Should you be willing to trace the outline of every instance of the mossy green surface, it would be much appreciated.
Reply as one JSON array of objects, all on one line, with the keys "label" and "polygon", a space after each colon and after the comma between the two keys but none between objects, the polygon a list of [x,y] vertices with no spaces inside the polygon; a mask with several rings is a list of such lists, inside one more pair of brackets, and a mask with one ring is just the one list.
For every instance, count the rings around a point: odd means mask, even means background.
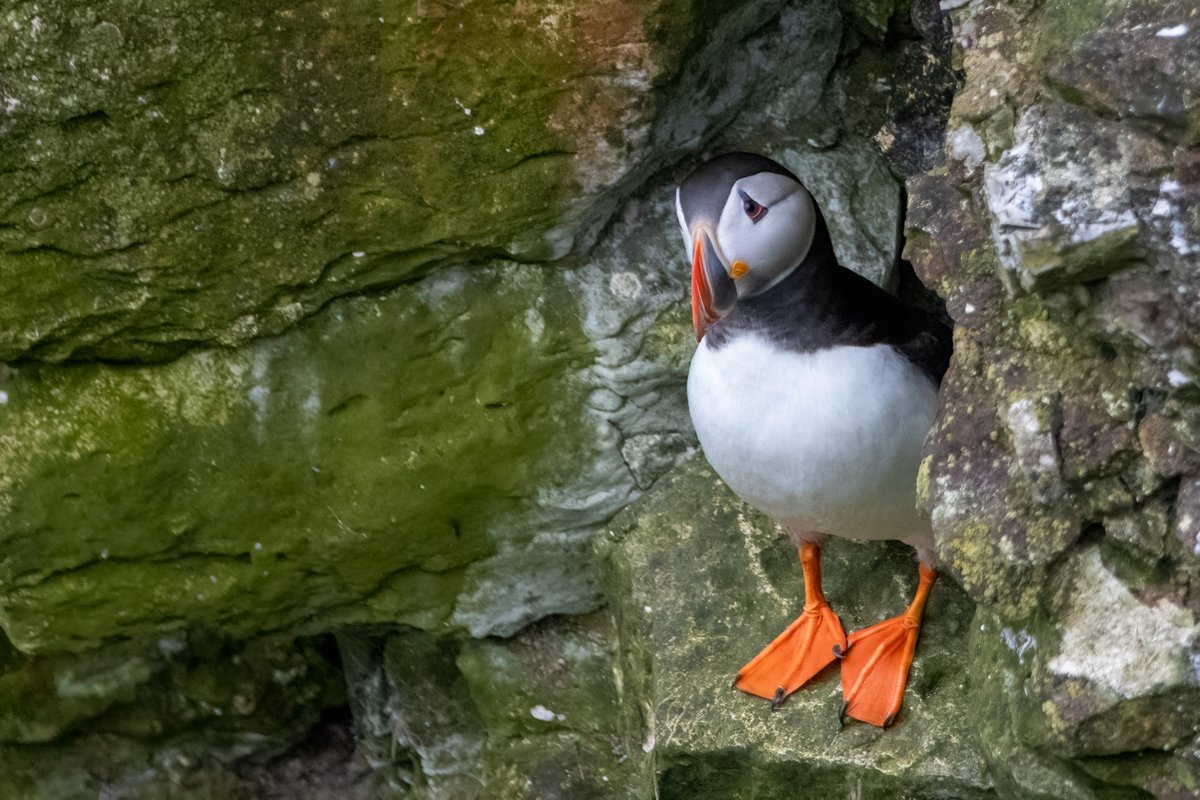
[{"label": "mossy green surface", "polygon": [[618,733],[620,705],[614,673],[614,634],[610,612],[606,610],[580,618],[552,618],[531,627],[509,640],[481,640],[466,643],[456,661],[470,687],[470,695],[484,719],[489,741],[484,760],[488,797],[511,798],[646,800],[654,795],[652,782],[629,752],[637,746]]},{"label": "mossy green surface", "polygon": [[252,3],[111,0],[85,5],[56,1],[10,5],[0,16],[0,171],[5,177],[0,200],[0,358],[60,359],[88,354],[121,360],[166,357],[196,344],[234,343],[278,333],[339,295],[398,282],[447,261],[506,251],[524,259],[560,257],[612,212],[611,190],[636,161],[626,157],[644,143],[636,129],[650,120],[662,97],[651,90],[693,32],[685,3],[669,12],[620,0],[601,3],[383,3],[373,0],[327,5],[258,0]]},{"label": "mossy green surface", "polygon": [[345,632],[339,637],[358,733],[359,749],[404,797],[414,798],[651,798],[652,784],[617,731],[619,708],[615,691],[610,617],[606,610],[582,617],[551,616],[509,638],[459,641],[414,630]]},{"label": "mossy green surface", "polygon": [[[186,748],[163,723],[139,654],[202,628],[245,639],[266,631],[314,631],[365,623],[417,627],[403,643],[379,643],[380,672],[348,676],[353,700],[374,674],[401,677],[412,642],[435,643],[434,671],[456,675],[457,638],[467,631],[510,634],[544,615],[591,611],[601,604],[590,545],[596,527],[669,468],[692,443],[681,398],[690,336],[682,285],[671,278],[678,243],[660,235],[674,213],[666,197],[648,202],[584,263],[554,268],[506,263],[448,269],[382,295],[338,300],[288,334],[241,348],[194,351],[165,365],[26,364],[0,371],[1,507],[6,518],[0,616],[20,648],[4,650],[14,667],[0,679],[0,694],[27,696],[30,710],[6,721],[13,756],[41,765],[57,751],[66,765],[61,789],[14,770],[10,784],[32,796],[88,796],[87,786],[115,786],[130,770],[152,772],[143,797],[168,789],[182,796],[229,793],[258,779],[254,764],[288,742],[243,737],[232,766],[213,761],[210,750],[224,746],[224,716],[188,716]],[[570,710],[567,723],[547,725],[530,715],[526,688],[502,676],[474,676],[496,734],[485,739],[473,710],[467,726],[499,785],[511,772],[503,750],[511,740],[534,770],[539,747],[553,754],[539,781],[580,748],[597,756],[597,787],[629,784],[614,750],[611,665],[599,630],[568,635],[557,659],[581,658],[578,670],[542,702]],[[381,791],[404,794],[447,764],[434,741],[397,746],[384,695],[379,704],[352,702],[356,722],[378,712],[377,752],[363,739]],[[53,699],[52,669],[106,671],[112,691]],[[87,733],[94,718],[119,721],[120,738]],[[443,778],[444,785],[478,786],[479,770]],[[87,766],[107,748],[114,762],[104,771]],[[468,685],[460,678],[447,693],[470,703]],[[485,652],[534,653],[498,643]]]},{"label": "mossy green surface", "polygon": [[614,633],[608,611],[585,616],[556,618],[530,627],[513,640],[491,639],[466,641],[455,662],[467,681],[474,704],[482,716],[491,737],[512,738],[522,735],[537,735],[562,730],[584,733],[615,734],[618,699],[614,683],[611,645]]},{"label": "mossy green surface", "polygon": [[481,800],[648,800],[654,797],[652,785],[633,772],[634,765],[611,739],[560,732],[519,738],[503,749],[489,755],[485,762],[488,788],[475,795]]},{"label": "mossy green surface", "polygon": [[[391,620],[435,628],[448,617],[466,565],[493,552],[489,530],[507,517],[527,512],[588,448],[582,404],[587,387],[572,371],[591,360],[590,346],[578,329],[568,288],[538,269],[463,271],[386,297],[349,300],[283,339],[265,341],[243,351],[203,351],[151,371],[100,365],[24,368],[8,383],[0,445],[6,465],[0,496],[6,519],[0,568],[0,616],[21,649],[81,649],[114,637],[132,637],[193,625],[212,626],[240,636],[299,625],[322,630],[337,621]],[[531,303],[540,305],[546,333],[535,342],[523,313]]]}]

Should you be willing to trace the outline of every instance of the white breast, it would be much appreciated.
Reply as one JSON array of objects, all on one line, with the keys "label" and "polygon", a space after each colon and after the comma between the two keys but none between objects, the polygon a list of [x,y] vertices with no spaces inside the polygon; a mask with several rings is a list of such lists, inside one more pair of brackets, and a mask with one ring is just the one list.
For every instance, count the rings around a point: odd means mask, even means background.
[{"label": "white breast", "polygon": [[807,354],[780,351],[758,336],[741,334],[715,351],[702,341],[691,362],[688,384],[689,411],[703,450],[715,470],[739,496],[795,532],[813,532],[860,539],[901,539],[922,549],[933,547],[928,521],[915,509],[915,484],[923,441],[933,422],[937,392],[928,377],[889,346],[838,347]]}]

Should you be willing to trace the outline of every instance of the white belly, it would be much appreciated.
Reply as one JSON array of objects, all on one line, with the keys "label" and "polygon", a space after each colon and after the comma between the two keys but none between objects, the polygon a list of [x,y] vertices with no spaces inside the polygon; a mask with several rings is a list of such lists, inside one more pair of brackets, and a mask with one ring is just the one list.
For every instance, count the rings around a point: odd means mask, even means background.
[{"label": "white belly", "polygon": [[925,375],[889,346],[841,347],[805,354],[778,351],[756,335],[740,335],[716,351],[701,343],[692,359],[688,383],[689,409],[700,443],[711,465],[738,495],[795,533],[820,533],[859,539],[900,539],[922,549],[932,549],[929,522],[915,509],[915,483],[924,439],[934,420],[937,391]]}]

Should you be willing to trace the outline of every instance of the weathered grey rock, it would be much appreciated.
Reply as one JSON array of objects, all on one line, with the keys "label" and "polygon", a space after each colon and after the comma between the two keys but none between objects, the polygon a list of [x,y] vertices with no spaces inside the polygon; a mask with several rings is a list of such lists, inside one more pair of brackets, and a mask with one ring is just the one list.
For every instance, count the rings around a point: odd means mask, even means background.
[{"label": "weathered grey rock", "polygon": [[1196,26],[1195,7],[1182,2],[1161,7],[1135,4],[1117,9],[1099,25],[1084,31],[1049,65],[1048,74],[1062,90],[1083,95],[1072,99],[1081,104],[1126,120],[1155,123],[1162,138],[1192,145],[1200,142],[1200,100],[1194,92],[1200,81],[1200,31]]},{"label": "weathered grey rock", "polygon": [[399,791],[423,786],[429,798],[450,798],[462,796],[475,786],[487,735],[463,678],[454,665],[456,646],[452,642],[442,641],[425,632],[409,630],[378,637],[364,632],[345,632],[339,636],[339,648],[344,664],[361,753]]},{"label": "weathered grey rock", "polygon": [[[1013,143],[995,163],[984,164],[984,192],[993,222],[993,238],[1002,267],[1016,275],[1015,279],[1024,290],[1055,282],[1092,280],[1130,265],[1143,256],[1128,184],[1124,177],[1130,170],[1128,149],[1123,148],[1119,128],[1069,106],[1056,105],[1046,109],[1033,105],[1020,116],[1013,130]],[[1081,159],[1076,154],[1082,151],[1089,155]]]},{"label": "weathered grey rock", "polygon": [[1055,717],[1049,727],[1056,751],[1073,756],[1104,756],[1146,750],[1166,750],[1189,740],[1200,728],[1200,685],[1196,680],[1194,659],[1200,628],[1191,612],[1167,596],[1150,603],[1135,594],[1103,560],[1098,547],[1080,550],[1067,565],[1055,616],[1062,620],[1062,637],[1055,652],[1041,665],[1040,688],[1053,705]]},{"label": "weathered grey rock", "polygon": [[[699,457],[671,474],[619,516],[601,544],[608,562],[607,582],[618,620],[623,716],[627,738],[638,740],[658,779],[660,797],[741,797],[779,797],[793,796],[798,788],[821,797],[991,797],[990,781],[972,743],[972,705],[967,668],[967,639],[974,607],[951,581],[942,581],[933,592],[899,722],[886,731],[853,722],[839,731],[838,714],[842,697],[836,669],[791,697],[777,714],[766,701],[744,695],[729,687],[736,670],[797,616],[803,602],[803,582],[791,544],[763,517],[737,500]],[[822,550],[825,592],[849,631],[902,612],[916,584],[913,551],[898,544],[832,541]]]},{"label": "weathered grey rock", "polygon": [[901,246],[902,196],[900,185],[873,144],[861,141],[845,144],[826,152],[784,150],[779,157],[791,166],[816,198],[828,223],[839,262],[880,285],[894,290],[897,280],[895,269]]},{"label": "weathered grey rock", "polygon": [[1192,797],[1200,783],[1196,604],[1195,497],[1196,392],[1195,215],[1180,206],[1195,188],[1194,100],[1199,90],[1191,42],[1198,24],[1194,4],[1042,3],[958,3],[950,13],[967,78],[950,114],[946,168],[910,182],[908,255],[927,284],[941,292],[957,325],[954,362],[943,386],[941,412],[930,441],[919,488],[932,517],[940,557],[980,605],[971,648],[976,736],[1002,797]]}]

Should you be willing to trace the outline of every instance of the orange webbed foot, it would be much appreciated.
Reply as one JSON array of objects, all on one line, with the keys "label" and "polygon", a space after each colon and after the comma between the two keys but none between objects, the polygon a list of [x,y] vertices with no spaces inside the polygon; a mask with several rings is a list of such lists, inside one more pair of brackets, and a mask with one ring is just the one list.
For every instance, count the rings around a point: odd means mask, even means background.
[{"label": "orange webbed foot", "polygon": [[921,563],[919,585],[914,599],[905,613],[851,634],[848,639],[849,645],[841,664],[844,703],[841,714],[843,720],[847,716],[881,727],[887,727],[894,721],[900,708],[918,637],[928,592],[936,578],[936,571]]},{"label": "orange webbed foot", "polygon": [[786,698],[810,680],[834,660],[836,651],[845,651],[847,640],[840,621],[822,594],[819,564],[819,546],[806,542],[799,551],[805,576],[806,601],[803,613],[791,625],[739,671],[733,685],[744,692],[772,700],[772,709],[777,709]]},{"label": "orange webbed foot", "polygon": [[789,696],[835,660],[835,648],[846,648],[846,637],[840,622],[826,601],[812,606],[806,606],[801,616],[738,672],[733,685],[744,692],[771,700],[773,708],[777,708]]}]

